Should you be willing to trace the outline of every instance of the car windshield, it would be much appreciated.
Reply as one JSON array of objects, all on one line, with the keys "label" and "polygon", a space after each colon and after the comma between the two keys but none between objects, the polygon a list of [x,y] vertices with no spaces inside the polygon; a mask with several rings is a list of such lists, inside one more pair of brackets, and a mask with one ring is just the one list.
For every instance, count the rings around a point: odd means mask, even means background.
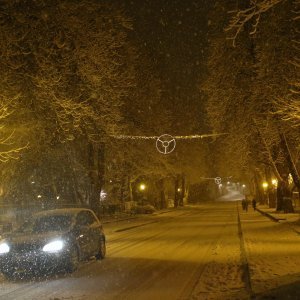
[{"label": "car windshield", "polygon": [[25,222],[20,228],[19,231],[24,232],[39,233],[43,233],[57,231],[62,231],[66,230],[71,226],[71,222],[72,220],[71,215],[48,215],[46,216],[41,216],[34,219],[35,220]]}]

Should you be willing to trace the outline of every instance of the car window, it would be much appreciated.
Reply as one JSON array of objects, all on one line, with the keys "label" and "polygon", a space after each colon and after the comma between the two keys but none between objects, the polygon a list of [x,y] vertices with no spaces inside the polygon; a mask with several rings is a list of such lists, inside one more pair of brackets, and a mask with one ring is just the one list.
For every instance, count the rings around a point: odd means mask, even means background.
[{"label": "car window", "polygon": [[88,211],[81,211],[77,216],[76,220],[76,224],[80,226],[88,226],[94,223],[96,220],[92,213]]},{"label": "car window", "polygon": [[42,233],[50,232],[55,231],[62,231],[66,230],[71,226],[71,222],[72,220],[70,215],[49,215],[47,216],[42,216],[37,218],[30,221],[25,222],[20,228],[19,231],[25,232]]},{"label": "car window", "polygon": [[90,211],[86,211],[88,222],[89,220],[89,224],[92,224],[96,222],[97,221],[94,216]]}]

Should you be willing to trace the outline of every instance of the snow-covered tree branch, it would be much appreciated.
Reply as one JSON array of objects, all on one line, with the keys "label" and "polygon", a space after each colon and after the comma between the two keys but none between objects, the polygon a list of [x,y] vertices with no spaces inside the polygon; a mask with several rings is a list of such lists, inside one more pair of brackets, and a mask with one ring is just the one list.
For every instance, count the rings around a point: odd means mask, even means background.
[{"label": "snow-covered tree branch", "polygon": [[268,11],[275,6],[285,0],[254,0],[250,2],[249,7],[244,9],[240,9],[228,12],[233,15],[232,16],[230,21],[228,25],[225,29],[225,31],[230,32],[231,36],[228,37],[228,39],[232,40],[234,45],[237,38],[240,32],[245,28],[246,24],[249,24],[251,27],[250,32],[249,30],[250,35],[254,35],[258,28],[262,14]]},{"label": "snow-covered tree branch", "polygon": [[16,147],[14,131],[8,132],[6,129],[4,122],[10,115],[11,113],[9,109],[8,105],[2,104],[0,104],[0,163],[3,162],[1,163],[7,162],[12,159],[17,159],[21,151],[25,149],[28,146],[22,147]]}]

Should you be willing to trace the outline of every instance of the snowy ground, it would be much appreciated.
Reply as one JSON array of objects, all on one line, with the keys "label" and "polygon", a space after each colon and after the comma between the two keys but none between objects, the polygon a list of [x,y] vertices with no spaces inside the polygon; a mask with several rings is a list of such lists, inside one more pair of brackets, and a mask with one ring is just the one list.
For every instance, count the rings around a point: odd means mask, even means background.
[{"label": "snowy ground", "polygon": [[277,212],[275,208],[269,208],[266,206],[259,206],[259,209],[267,213],[279,221],[281,223],[286,225],[284,226],[288,226],[290,227],[296,232],[300,234],[300,208],[299,206],[295,208],[295,213],[289,213]]},{"label": "snowy ground", "polygon": [[299,263],[300,243],[300,236],[286,226],[273,222],[250,209],[247,213],[240,213],[241,222],[251,277],[251,287],[247,284],[245,260],[241,251],[241,236],[239,232],[238,211],[236,202],[218,202],[192,207],[188,207],[172,212],[114,223],[104,224],[108,241],[107,257],[102,262],[90,261],[82,264],[74,274],[62,274],[45,279],[11,282],[0,278],[0,299],[46,299],[50,300],[83,299],[152,299],[250,299],[252,293],[261,298],[273,293],[277,297],[269,299],[299,299],[300,267]]},{"label": "snowy ground", "polygon": [[247,213],[241,213],[242,228],[247,250],[252,286],[253,291],[261,298],[266,299],[300,299],[300,235],[284,224],[277,223],[270,220],[258,213],[250,209]]}]

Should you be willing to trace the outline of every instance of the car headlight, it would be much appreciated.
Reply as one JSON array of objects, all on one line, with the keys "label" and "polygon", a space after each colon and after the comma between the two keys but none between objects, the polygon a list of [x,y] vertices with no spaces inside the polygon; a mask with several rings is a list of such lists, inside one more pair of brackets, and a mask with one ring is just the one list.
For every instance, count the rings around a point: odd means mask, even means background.
[{"label": "car headlight", "polygon": [[57,240],[52,242],[51,242],[47,244],[43,247],[43,251],[46,252],[57,252],[63,249],[64,244],[63,241],[59,240]]},{"label": "car headlight", "polygon": [[0,254],[4,254],[9,252],[10,250],[10,248],[8,244],[4,242],[5,243],[1,243],[0,246]]}]

